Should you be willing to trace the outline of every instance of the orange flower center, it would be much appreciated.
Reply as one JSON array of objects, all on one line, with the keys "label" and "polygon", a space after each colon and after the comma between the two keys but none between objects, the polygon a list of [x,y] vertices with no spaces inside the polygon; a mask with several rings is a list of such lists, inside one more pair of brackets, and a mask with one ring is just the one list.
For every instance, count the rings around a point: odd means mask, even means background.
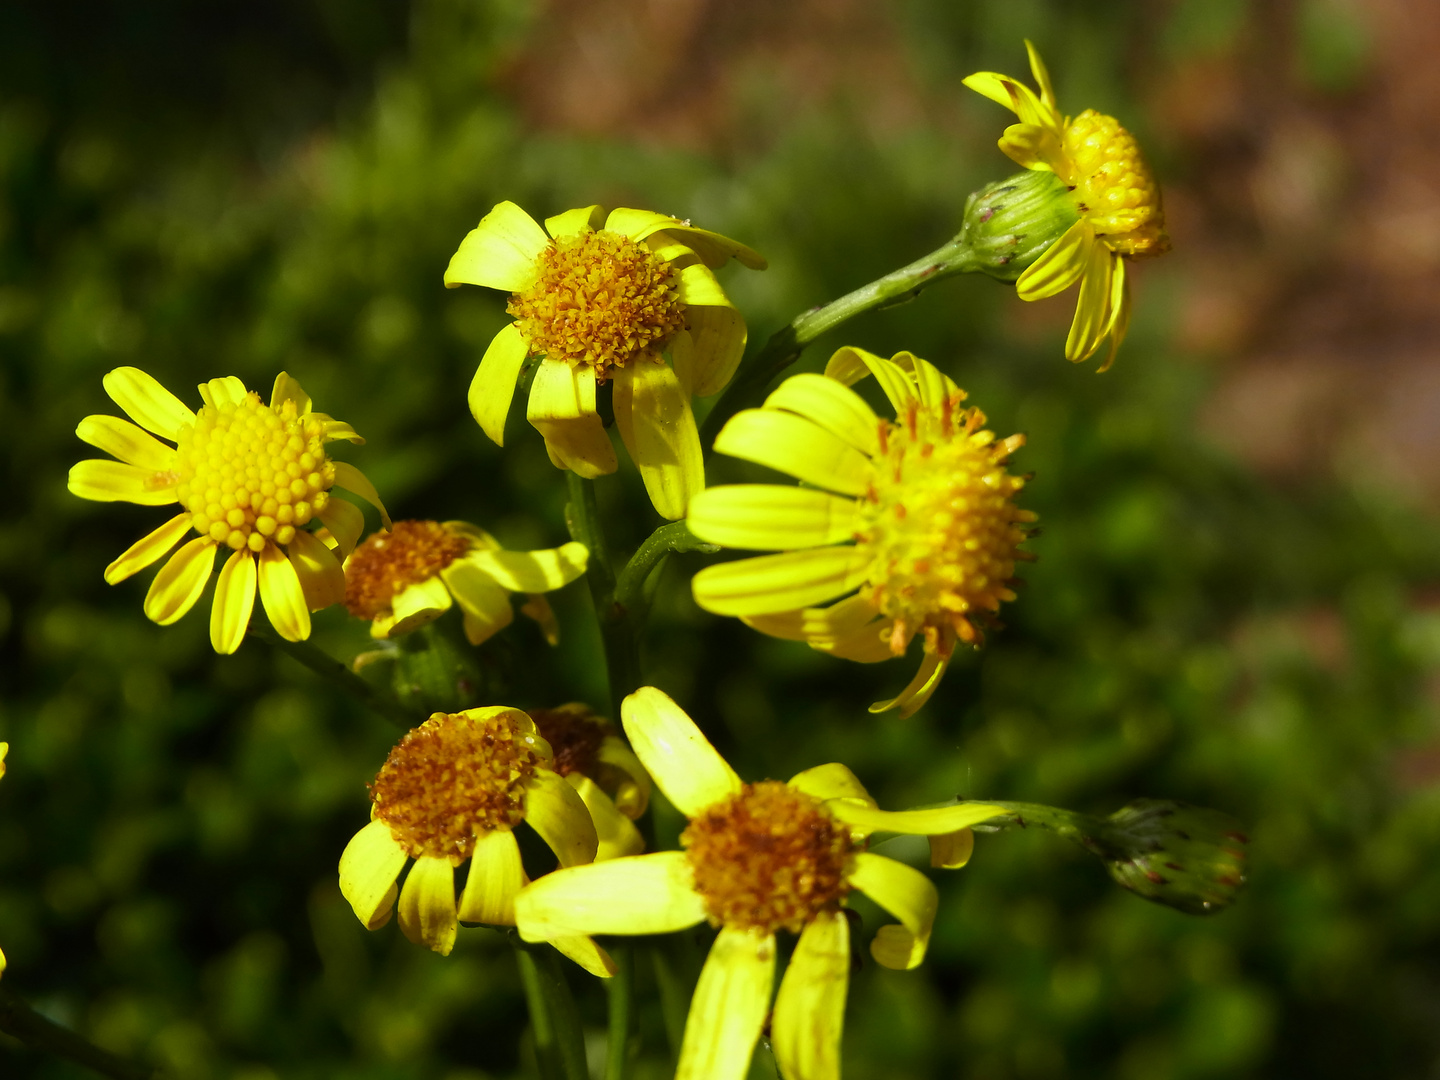
[{"label": "orange flower center", "polygon": [[679,297],[676,279],[668,262],[627,237],[604,229],[554,240],[538,258],[536,282],[524,291],[513,294],[506,310],[514,316],[531,353],[566,362],[594,366],[597,379],[603,382],[612,368],[622,368],[641,355],[655,358],[666,342],[683,327],[685,306]]},{"label": "orange flower center", "polygon": [[1165,231],[1160,189],[1142,155],[1137,140],[1113,118],[1088,109],[1075,118],[1063,132],[1064,155],[1073,168],[1072,176],[1064,178],[1072,187],[1080,209],[1107,245],[1118,254],[1134,256],[1160,255],[1170,249],[1170,241]]},{"label": "orange flower center", "polygon": [[375,818],[389,826],[395,838],[413,858],[423,856],[450,857],[456,864],[472,854],[477,836],[486,832],[512,829],[524,819],[526,785],[546,759],[535,735],[519,727],[510,712],[480,719],[470,715],[437,713],[397,743],[370,788]]},{"label": "orange flower center", "polygon": [[693,872],[695,887],[704,899],[709,918],[718,925],[772,932],[782,926],[797,934],[821,911],[834,909],[850,889],[847,878],[853,846],[848,829],[827,812],[818,801],[777,781],[746,785],[741,792],[707,809],[692,821],[680,838]]},{"label": "orange flower center", "polygon": [[395,596],[409,587],[434,577],[473,546],[468,538],[453,533],[436,521],[396,521],[390,531],[373,534],[355,549],[346,565],[346,594],[344,602],[351,615],[370,620],[390,609]]}]

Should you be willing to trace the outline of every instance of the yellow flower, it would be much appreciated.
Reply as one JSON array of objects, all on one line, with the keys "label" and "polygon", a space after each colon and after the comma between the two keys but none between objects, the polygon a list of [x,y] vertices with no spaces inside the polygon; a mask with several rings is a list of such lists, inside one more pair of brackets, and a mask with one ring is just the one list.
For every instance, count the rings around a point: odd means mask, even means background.
[{"label": "yellow flower", "polygon": [[1128,328],[1131,304],[1124,258],[1157,255],[1169,250],[1159,188],[1133,136],[1114,119],[1089,108],[1073,119],[1059,113],[1047,69],[1030,41],[1025,42],[1039,95],[1013,78],[991,72],[974,73],[964,80],[965,85],[1015,112],[1021,121],[1006,128],[998,146],[1017,163],[1029,169],[1054,172],[1071,191],[1081,218],[1017,279],[1017,293],[1025,301],[1053,296],[1080,280],[1081,287],[1075,315],[1066,344],[1066,358],[1077,363],[1090,357],[1108,337],[1111,346],[1100,371],[1109,367]]},{"label": "yellow flower", "polygon": [[743,353],[747,329],[711,271],[734,257],[749,268],[764,269],[765,259],[738,242],[659,213],[620,208],[605,216],[600,206],[581,207],[547,219],[543,230],[523,209],[508,201],[498,204],[463,241],[444,274],[447,288],[469,283],[511,292],[508,311],[516,317],[490,343],[469,389],[470,409],[486,434],[500,445],[517,378],[527,356],[542,356],[531,385],[526,416],[542,434],[553,464],[591,478],[616,471],[618,459],[596,409],[596,388],[613,379],[613,411],[624,444],[639,468],[656,511],[670,519],[683,517],[689,496],[703,487],[703,460],[690,397],[714,395],[728,383]]},{"label": "yellow flower", "polygon": [[[147,373],[123,366],[104,376],[104,389],[137,424],[107,415],[89,415],[77,428],[78,437],[120,460],[83,460],[69,471],[69,491],[86,499],[154,505],[180,504],[184,511],[133,545],[105,569],[105,580],[112,586],[160,559],[193,529],[199,534],[174,553],[154,578],[143,605],[147,616],[160,625],[172,625],[192,608],[204,590],[220,547],[232,552],[220,571],[211,612],[210,637],[216,652],[229,654],[239,648],[249,623],[257,589],[273,627],[285,640],[303,640],[310,634],[310,612],[342,601],[346,585],[338,557],[304,526],[318,519],[347,553],[359,538],[364,518],[356,506],[331,496],[332,487],[348,489],[377,507],[388,525],[388,517],[371,482],[353,465],[331,460],[323,446],[333,440],[363,441],[349,425],[312,410],[311,399],[288,373],[278,375],[268,407],[235,376],[213,379],[198,388],[204,404],[194,413]],[[147,431],[175,443],[169,447]]]},{"label": "yellow flower", "polygon": [[[824,375],[802,374],[787,379],[760,408],[740,412],[721,430],[714,449],[786,472],[809,486],[731,485],[706,489],[691,501],[688,528],[700,539],[727,546],[782,552],[706,567],[693,578],[693,593],[701,608],[739,618],[759,630],[866,664],[902,655],[916,634],[924,636],[924,659],[916,677],[896,698],[870,706],[876,712],[899,706],[904,717],[923,706],[942,678],[958,643],[977,644],[1001,602],[1015,599],[1011,586],[1015,562],[1030,557],[1017,549],[1035,516],[1012,502],[1025,480],[1005,472],[1006,458],[1025,442],[1020,434],[997,442],[979,409],[962,407],[965,392],[928,362],[902,352],[888,361],[857,348],[843,348],[833,355]],[[873,373],[896,411],[896,421],[882,421],[849,385]],[[811,607],[858,589],[857,593],[827,608]]]},{"label": "yellow flower", "polygon": [[522,889],[514,907],[522,939],[552,941],[585,934],[654,934],[684,930],[706,920],[719,928],[692,999],[675,1080],[739,1080],[770,1010],[778,929],[800,934],[775,1002],[771,1032],[781,1074],[791,1080],[837,1080],[844,1005],[851,963],[848,920],[841,908],[849,891],[859,889],[901,921],[878,930],[870,952],[882,966],[909,969],[924,960],[938,899],[931,880],[915,869],[864,850],[869,834],[879,830],[916,835],[948,834],[997,815],[1001,808],[981,805],[892,813],[879,810],[856,778],[841,764],[822,765],[784,782],[743,783],[683,711],[661,691],[646,686],[624,700],[621,720],[638,756],[669,800],[691,820],[681,840],[686,849],[628,857],[557,871]]},{"label": "yellow flower", "polygon": [[464,629],[469,642],[478,646],[513,620],[510,594],[519,591],[530,595],[521,611],[538,621],[551,644],[558,642],[558,628],[549,604],[541,594],[559,588],[585,573],[589,550],[575,541],[554,549],[530,552],[505,551],[489,533],[466,522],[396,521],[389,531],[374,533],[351,553],[345,564],[345,605],[354,617],[372,619],[371,635],[381,640],[413,631],[458,603],[464,615]]},{"label": "yellow flower", "polygon": [[[408,939],[447,956],[454,945],[459,921],[514,926],[515,897],[527,880],[513,831],[523,820],[544,839],[563,868],[592,861],[597,851],[597,833],[581,795],[552,768],[552,752],[524,711],[505,707],[485,707],[454,714],[436,713],[400,740],[371,786],[372,820],[351,839],[339,861],[340,889],[360,920],[372,931],[388,923],[398,900],[400,928]],[[598,976],[613,974],[611,959],[586,937],[573,936],[555,943],[557,948]],[[457,907],[453,870],[468,860],[471,866]],[[414,860],[401,891],[396,885],[399,875],[410,859]]]}]

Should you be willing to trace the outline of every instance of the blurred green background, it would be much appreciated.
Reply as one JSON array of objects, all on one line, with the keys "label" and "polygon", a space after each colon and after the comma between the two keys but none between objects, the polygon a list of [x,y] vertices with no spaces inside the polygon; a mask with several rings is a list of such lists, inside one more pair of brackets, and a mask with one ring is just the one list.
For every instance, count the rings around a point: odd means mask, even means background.
[{"label": "blurred green background", "polygon": [[[1437,32],[1423,4],[1296,0],[1064,0],[528,3],[523,0],[262,0],[30,3],[0,5],[0,427],[8,510],[0,521],[0,736],[13,744],[0,795],[0,941],[10,962],[3,986],[109,1048],[202,1080],[524,1076],[524,1009],[504,939],[474,928],[444,960],[356,921],[335,885],[338,853],[366,819],[366,788],[397,732],[258,641],[216,658],[201,610],[163,630],[140,613],[147,575],[110,589],[100,571],[162,512],[82,502],[64,490],[81,416],[115,410],[100,381],[116,365],[140,365],[193,404],[197,381],[232,373],[265,392],[281,368],[370,441],[341,453],[374,479],[396,517],[473,519],[516,548],[563,541],[564,482],[518,415],[504,454],[470,420],[463,393],[484,345],[505,320],[502,295],[440,286],[448,255],[491,204],[508,197],[541,216],[589,202],[659,208],[738,237],[769,256],[771,270],[723,275],[757,342],[795,315],[930,250],[955,231],[966,192],[1014,170],[993,146],[1006,115],[959,84],[981,67],[1022,75],[1027,35],[1049,58],[1063,108],[1111,110],[1140,135],[1166,185],[1177,254],[1140,268],[1137,322],[1113,373],[1063,363],[1067,301],[1027,306],[987,279],[947,280],[911,304],[862,318],[807,352],[798,369],[815,371],[839,344],[918,352],[957,378],[1002,435],[1024,430],[1039,558],[989,649],[958,664],[926,710],[906,722],[863,711],[909,679],[913,660],[862,668],[700,613],[688,599],[689,556],[671,569],[652,629],[647,668],[751,780],[844,760],[888,807],[966,796],[1048,802],[1106,814],[1136,796],[1181,798],[1237,815],[1251,834],[1251,887],[1232,911],[1198,920],[1124,894],[1088,855],[1036,830],[980,838],[971,867],[945,875],[933,952],[918,972],[860,971],[846,1013],[847,1078],[1433,1077],[1440,1066],[1440,552],[1433,491],[1435,366],[1422,331],[1435,293],[1421,221],[1376,234],[1388,191],[1423,169],[1426,109],[1404,110],[1406,58]],[[509,705],[605,700],[589,600],[579,584],[560,593],[561,647],[518,622],[491,653],[512,669]],[[630,471],[599,490],[620,546],[636,544],[656,522]],[[89,1075],[0,1037],[0,1075],[48,1080]],[[335,610],[317,618],[316,641],[346,659],[369,639]],[[647,1009],[640,1076],[664,1076],[666,1049],[658,1011]],[[576,979],[600,1051],[604,997]],[[1381,155],[1345,157],[1355,130]]]}]

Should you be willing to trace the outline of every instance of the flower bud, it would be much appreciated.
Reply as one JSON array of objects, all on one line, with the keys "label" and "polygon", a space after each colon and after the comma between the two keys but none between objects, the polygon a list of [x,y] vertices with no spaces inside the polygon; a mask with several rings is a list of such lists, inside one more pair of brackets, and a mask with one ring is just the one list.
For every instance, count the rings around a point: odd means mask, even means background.
[{"label": "flower bud", "polygon": [[968,246],[972,267],[1002,281],[1013,281],[1071,227],[1080,219],[1080,212],[1068,187],[1054,172],[1043,170],[1025,170],[1007,179],[989,184],[968,196],[959,240]]},{"label": "flower bud", "polygon": [[1134,801],[1104,820],[1104,826],[1085,835],[1081,843],[1103,860],[1115,882],[1149,900],[1192,914],[1213,914],[1232,904],[1244,884],[1247,838],[1235,820],[1220,812],[1176,801],[1143,799]]}]

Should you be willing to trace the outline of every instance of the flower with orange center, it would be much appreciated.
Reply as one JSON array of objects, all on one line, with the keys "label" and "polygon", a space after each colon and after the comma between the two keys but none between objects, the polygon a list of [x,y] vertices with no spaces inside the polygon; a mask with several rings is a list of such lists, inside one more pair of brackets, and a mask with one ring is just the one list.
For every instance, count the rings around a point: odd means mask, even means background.
[{"label": "flower with orange center", "polygon": [[345,605],[352,615],[371,620],[371,635],[380,639],[397,637],[428,623],[457,603],[463,612],[466,637],[478,646],[513,620],[511,593],[530,594],[521,611],[537,621],[551,644],[558,642],[558,625],[543,593],[557,589],[584,574],[588,561],[588,549],[575,541],[555,549],[527,552],[507,551],[486,531],[466,522],[397,521],[389,531],[374,533],[353,551],[345,563]]},{"label": "flower with orange center", "polygon": [[[372,820],[350,840],[339,863],[340,889],[366,927],[375,930],[389,922],[398,899],[400,928],[408,939],[447,956],[454,944],[459,921],[514,926],[515,897],[527,880],[513,830],[524,821],[544,839],[563,868],[591,862],[597,851],[597,833],[582,798],[552,767],[552,752],[527,713],[508,707],[485,707],[454,714],[437,713],[400,740],[371,786]],[[556,942],[556,947],[597,975],[613,973],[609,957],[585,937],[573,936]],[[457,905],[454,869],[468,861],[469,871]],[[402,890],[396,882],[407,861],[414,859]]]},{"label": "flower with orange center", "polygon": [[633,823],[647,808],[651,787],[650,776],[624,741],[616,735],[608,722],[581,703],[570,703],[551,709],[533,709],[528,711],[539,733],[553,751],[551,767],[575,789],[590,812],[598,837],[596,861],[641,853],[645,842]]},{"label": "flower with orange center", "polygon": [[703,460],[690,397],[714,395],[728,383],[743,353],[747,329],[712,273],[733,258],[751,268],[764,269],[765,260],[745,245],[663,214],[620,208],[606,216],[599,206],[582,207],[547,219],[543,228],[513,202],[501,202],[466,237],[445,271],[447,288],[471,283],[512,293],[507,310],[516,318],[493,338],[470,385],[469,402],[477,422],[490,438],[503,446],[505,423],[521,368],[527,357],[540,357],[530,389],[526,416],[542,434],[553,464],[591,478],[616,471],[617,457],[596,408],[597,388],[613,383],[613,413],[623,441],[638,467],[657,512],[670,519],[683,517],[688,498],[704,486]]},{"label": "flower with orange center", "polygon": [[[687,524],[696,537],[720,545],[782,552],[708,567],[692,579],[697,604],[715,613],[738,616],[757,629],[859,662],[875,662],[902,655],[916,636],[924,641],[924,658],[915,679],[896,697],[870,706],[873,712],[898,707],[909,716],[932,695],[959,644],[979,645],[984,627],[1003,602],[1012,600],[1015,562],[1029,557],[1018,549],[1036,516],[1013,503],[1025,480],[1006,471],[1007,456],[1024,443],[1023,435],[996,441],[979,409],[963,407],[965,393],[930,363],[903,352],[888,361],[863,350],[845,347],[832,356],[825,373],[789,377],[760,407],[732,417],[716,439],[715,450],[787,472],[811,487],[749,484],[712,487],[692,499]],[[873,373],[896,411],[896,421],[882,420],[849,385]],[[823,609],[812,606],[858,589],[855,594]]]},{"label": "flower with orange center", "polygon": [[778,930],[800,934],[775,1002],[771,1030],[776,1058],[787,1080],[838,1080],[840,1039],[851,960],[849,923],[842,909],[849,891],[859,890],[901,920],[879,929],[870,954],[886,968],[917,967],[926,952],[937,905],[936,889],[923,873],[864,849],[872,831],[948,836],[1004,812],[997,806],[969,805],[893,813],[880,811],[850,770],[836,763],[807,770],[787,782],[743,783],[684,712],[660,690],[646,686],[624,700],[622,722],[636,754],[667,798],[691,820],[681,839],[685,849],[633,856],[561,870],[537,880],[520,892],[515,908],[519,932],[526,941],[557,941],[589,934],[653,934],[684,930],[706,920],[719,929],[691,1001],[676,1080],[740,1080],[770,1011]]},{"label": "flower with orange center", "polygon": [[965,85],[1015,112],[1021,122],[1007,127],[998,145],[1010,158],[1028,169],[1053,172],[1069,189],[1080,219],[1018,277],[1017,294],[1026,301],[1053,296],[1079,281],[1081,286],[1075,315],[1066,344],[1066,358],[1076,363],[1091,357],[1108,338],[1111,345],[1101,370],[1109,368],[1128,328],[1131,303],[1124,259],[1158,255],[1170,250],[1159,187],[1133,136],[1112,117],[1087,109],[1072,120],[1059,112],[1047,69],[1032,43],[1025,42],[1039,94],[1011,77],[991,72],[978,72],[965,78]]},{"label": "flower with orange center", "polygon": [[[183,512],[130,547],[104,570],[106,583],[117,584],[166,555],[192,529],[199,534],[177,550],[155,576],[143,605],[148,618],[167,626],[182,618],[200,598],[221,548],[232,551],[219,574],[211,614],[210,637],[217,653],[232,653],[240,646],[249,623],[257,590],[275,631],[291,642],[309,637],[311,612],[343,600],[346,585],[339,558],[306,527],[323,523],[345,554],[354,546],[363,527],[363,515],[353,504],[332,497],[332,488],[345,488],[373,504],[390,523],[372,483],[353,465],[331,460],[324,446],[333,440],[363,441],[349,425],[312,410],[311,398],[288,373],[278,375],[268,406],[235,376],[211,380],[198,388],[204,404],[194,413],[143,370],[123,366],[104,376],[105,391],[136,423],[104,415],[85,417],[76,435],[120,460],[83,460],[69,471],[69,490],[82,498],[153,505],[180,504]],[[147,432],[174,442],[169,447]]]}]

